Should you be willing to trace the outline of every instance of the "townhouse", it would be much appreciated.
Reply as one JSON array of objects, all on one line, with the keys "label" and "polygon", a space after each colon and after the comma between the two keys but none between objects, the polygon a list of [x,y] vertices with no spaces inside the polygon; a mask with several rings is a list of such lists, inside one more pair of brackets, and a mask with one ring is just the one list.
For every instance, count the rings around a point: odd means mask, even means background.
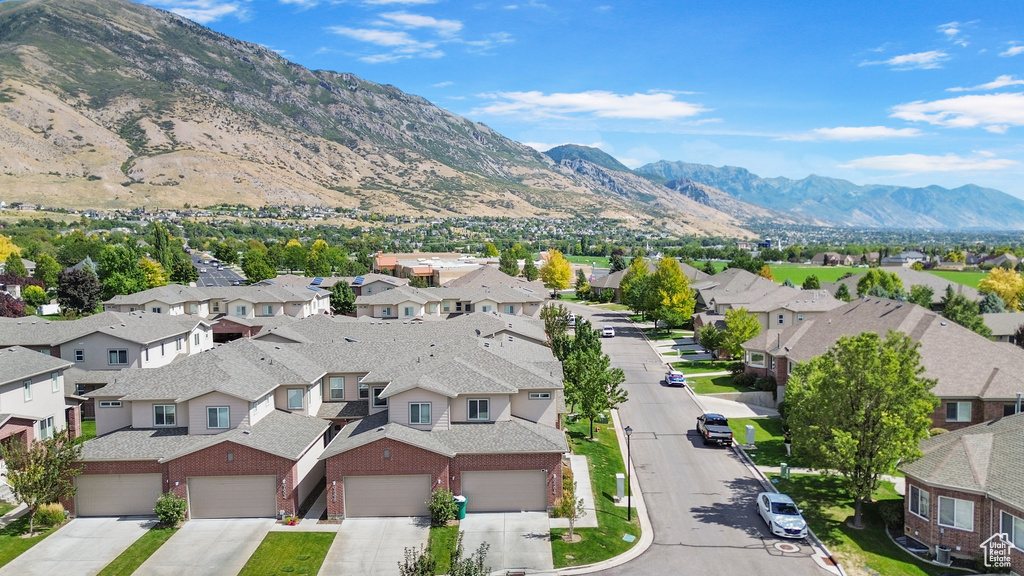
[{"label": "townhouse", "polygon": [[1007,342],[1013,344],[1019,344],[1016,337],[1017,331],[1024,327],[1024,315],[1016,312],[1002,312],[998,313],[991,313],[981,314],[985,324],[991,330],[993,339],[1000,342]]},{"label": "townhouse", "polygon": [[719,292],[708,296],[708,311],[694,315],[695,327],[713,323],[724,330],[724,313],[731,309],[745,308],[747,312],[756,317],[763,331],[772,328],[779,329],[801,323],[842,305],[842,301],[836,299],[825,290],[802,290],[797,288],[775,285],[774,289],[762,283],[758,283],[749,289],[736,292]]},{"label": "townhouse", "polygon": [[546,292],[535,292],[530,288],[498,285],[492,286],[466,286],[451,288],[446,287],[420,289],[408,287],[401,287],[368,296],[356,297],[356,317],[368,316],[373,318],[407,320],[426,317],[445,318],[476,312],[489,313],[495,311],[510,315],[538,316],[545,301]]},{"label": "townhouse", "polygon": [[[80,434],[80,419],[75,401],[66,401],[64,390],[64,371],[71,366],[70,362],[19,346],[0,349],[0,442],[19,441],[27,444],[34,440],[44,440],[70,427],[76,436]],[[3,476],[4,469],[0,460],[0,476]]]}]

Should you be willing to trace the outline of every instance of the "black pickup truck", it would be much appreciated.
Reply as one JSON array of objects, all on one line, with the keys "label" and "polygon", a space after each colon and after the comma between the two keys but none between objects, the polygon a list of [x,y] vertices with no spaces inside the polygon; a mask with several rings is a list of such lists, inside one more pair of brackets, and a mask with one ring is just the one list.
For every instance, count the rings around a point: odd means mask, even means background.
[{"label": "black pickup truck", "polygon": [[714,443],[721,446],[732,446],[733,434],[725,417],[719,414],[713,413],[705,413],[697,418],[696,429],[701,436],[704,444],[706,445]]}]

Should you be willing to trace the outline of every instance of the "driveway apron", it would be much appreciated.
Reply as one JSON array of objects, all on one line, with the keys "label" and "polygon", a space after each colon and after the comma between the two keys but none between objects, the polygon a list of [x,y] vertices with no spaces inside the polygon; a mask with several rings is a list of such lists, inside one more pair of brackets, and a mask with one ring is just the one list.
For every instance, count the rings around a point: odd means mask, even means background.
[{"label": "driveway apron", "polygon": [[188,521],[135,572],[135,576],[232,576],[238,574],[275,522],[271,519],[202,519]]},{"label": "driveway apron", "polygon": [[50,576],[57,574],[64,576],[82,576],[96,574],[139,538],[155,524],[155,519],[142,517],[79,518],[72,520],[0,569],[0,574],[24,576]]},{"label": "driveway apron", "polygon": [[549,519],[546,512],[521,512],[519,513],[469,513],[464,520],[460,521],[460,530],[463,534],[464,555],[472,554],[484,542],[488,543],[489,547],[484,563],[491,571],[520,570],[531,572],[553,570],[553,564],[550,539]]},{"label": "driveway apron", "polygon": [[319,575],[337,575],[392,576],[397,573],[398,563],[404,559],[404,550],[408,547],[418,550],[428,542],[430,519],[418,517],[389,517],[385,518],[350,518],[343,521],[336,537],[326,556]]}]

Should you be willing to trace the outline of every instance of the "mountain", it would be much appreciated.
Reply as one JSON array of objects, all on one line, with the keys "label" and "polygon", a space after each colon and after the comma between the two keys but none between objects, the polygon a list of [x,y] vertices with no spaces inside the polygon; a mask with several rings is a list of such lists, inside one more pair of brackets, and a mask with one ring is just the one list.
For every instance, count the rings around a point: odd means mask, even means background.
[{"label": "mountain", "polygon": [[692,180],[682,178],[665,182],[663,186],[679,193],[695,201],[730,215],[745,223],[759,223],[770,222],[782,224],[825,225],[826,223],[811,217],[800,216],[790,212],[775,210],[740,200],[714,187]]},{"label": "mountain", "polygon": [[543,153],[557,163],[565,159],[580,159],[588,161],[598,166],[611,170],[626,172],[631,172],[631,170],[613,157],[598,148],[572,144],[567,144],[553,148]]},{"label": "mountain", "polygon": [[0,187],[8,204],[14,200],[51,206],[108,208],[227,204],[316,204],[402,215],[595,216],[622,218],[641,224],[688,219],[688,233],[743,233],[729,216],[705,208],[695,215],[680,214],[599,187],[534,150],[392,86],[373,83],[350,74],[304,68],[263,47],[225,36],[171,13],[125,0],[29,0],[0,2]]},{"label": "mountain", "polygon": [[917,188],[882,185],[858,185],[845,180],[814,175],[798,180],[783,178],[762,178],[743,168],[729,166],[721,167],[681,162],[658,161],[638,168],[634,172],[659,178],[693,180],[721,190],[738,199],[778,211],[784,211],[840,226],[884,228],[1024,230],[1024,201],[997,190],[968,185],[952,189],[935,186]]}]

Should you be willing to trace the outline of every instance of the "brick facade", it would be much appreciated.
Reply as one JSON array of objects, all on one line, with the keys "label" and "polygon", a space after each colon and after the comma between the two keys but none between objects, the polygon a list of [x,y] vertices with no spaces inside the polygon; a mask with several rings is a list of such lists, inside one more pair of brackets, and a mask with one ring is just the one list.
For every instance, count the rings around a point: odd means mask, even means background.
[{"label": "brick facade", "polygon": [[15,417],[13,417],[0,428],[0,441],[24,433],[23,439],[27,447],[34,439],[34,421]]}]

